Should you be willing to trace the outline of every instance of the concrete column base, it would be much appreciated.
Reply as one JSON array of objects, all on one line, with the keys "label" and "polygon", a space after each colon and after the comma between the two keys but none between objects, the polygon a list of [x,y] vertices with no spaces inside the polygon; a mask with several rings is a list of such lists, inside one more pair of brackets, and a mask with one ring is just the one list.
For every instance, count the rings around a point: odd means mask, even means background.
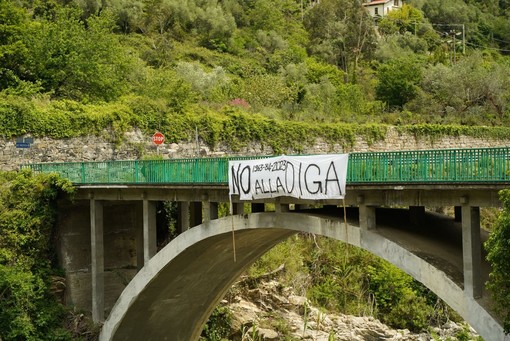
[{"label": "concrete column base", "polygon": [[190,228],[190,203],[186,201],[180,201],[182,202],[178,202],[178,208],[179,212],[178,221],[178,229],[179,233],[182,233],[186,231]]},{"label": "concrete column base", "polygon": [[205,222],[219,218],[218,217],[218,204],[219,203],[206,201],[202,203],[203,207],[203,221]]},{"label": "concrete column base", "polygon": [[92,318],[95,323],[98,323],[104,321],[104,240],[103,217],[103,202],[91,198],[90,203],[91,242],[91,261],[92,311]]},{"label": "concrete column base", "polygon": [[156,202],[145,199],[143,201],[143,245],[144,265],[146,265],[152,257],[156,254],[157,250],[156,221]]},{"label": "concrete column base", "polygon": [[376,207],[372,206],[368,206],[360,203],[359,208],[359,218],[360,228],[363,229],[368,230],[372,230],[376,228]]},{"label": "concrete column base", "polygon": [[463,244],[464,290],[468,295],[474,298],[478,298],[482,297],[482,293],[483,285],[481,275],[481,243],[480,220],[480,211],[479,207],[473,207],[463,203],[462,208],[462,236]]}]

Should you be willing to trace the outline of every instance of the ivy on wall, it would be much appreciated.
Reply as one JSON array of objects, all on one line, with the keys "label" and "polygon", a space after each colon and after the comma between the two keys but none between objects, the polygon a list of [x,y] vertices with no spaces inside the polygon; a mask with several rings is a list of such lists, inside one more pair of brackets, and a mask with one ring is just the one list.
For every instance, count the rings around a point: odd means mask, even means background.
[{"label": "ivy on wall", "polygon": [[417,124],[413,125],[396,126],[398,132],[411,134],[418,139],[428,139],[432,142],[444,137],[452,137],[467,136],[476,138],[501,139],[508,139],[510,136],[510,128],[501,126],[497,127],[481,126],[443,125],[439,124]]},{"label": "ivy on wall", "polygon": [[[119,144],[123,142],[124,133],[137,127],[147,134],[151,134],[156,130],[163,132],[168,141],[189,141],[194,139],[196,134],[212,148],[222,142],[235,151],[254,141],[271,148],[277,154],[289,151],[298,153],[303,151],[305,147],[313,144],[320,139],[331,145],[339,144],[346,150],[354,146],[357,137],[363,138],[369,145],[385,139],[389,126],[382,124],[332,123],[314,123],[299,121],[286,121],[248,112],[241,108],[225,107],[214,111],[198,107],[194,107],[185,112],[173,112],[159,103],[145,100],[142,104],[137,96],[128,96],[116,102],[97,104],[85,104],[67,100],[46,102],[40,99],[26,99],[15,96],[5,96],[0,104],[0,135],[7,139],[26,134],[38,137],[48,137],[59,139],[91,135],[102,136],[108,141]],[[413,135],[417,139],[429,139],[433,142],[443,137],[452,137],[465,136],[492,139],[507,139],[510,135],[510,127],[461,126],[451,125],[417,124],[396,126],[397,132]]]}]

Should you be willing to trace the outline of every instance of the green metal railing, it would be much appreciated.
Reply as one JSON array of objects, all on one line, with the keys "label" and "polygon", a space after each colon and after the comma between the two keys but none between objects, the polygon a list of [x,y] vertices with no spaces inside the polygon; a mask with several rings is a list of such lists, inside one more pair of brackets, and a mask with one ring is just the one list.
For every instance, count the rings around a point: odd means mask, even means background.
[{"label": "green metal railing", "polygon": [[356,153],[350,155],[347,181],[355,183],[367,183],[376,182],[380,183],[437,182],[510,182],[510,146],[501,148],[482,148],[412,151],[390,152]]},{"label": "green metal railing", "polygon": [[[432,183],[455,182],[510,182],[510,147],[495,148],[456,149],[413,151],[350,153],[349,159],[347,183]],[[223,185],[228,182],[228,161],[259,158],[263,157],[229,157],[224,158],[200,158],[153,160],[55,163],[28,164],[23,166],[37,172],[56,172],[78,184],[152,184],[156,183],[177,184],[214,184]]]}]

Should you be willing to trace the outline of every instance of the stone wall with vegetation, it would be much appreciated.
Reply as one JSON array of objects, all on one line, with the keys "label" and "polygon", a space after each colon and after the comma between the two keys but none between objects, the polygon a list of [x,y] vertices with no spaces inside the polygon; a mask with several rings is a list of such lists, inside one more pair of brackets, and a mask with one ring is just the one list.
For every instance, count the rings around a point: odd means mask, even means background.
[{"label": "stone wall with vegetation", "polygon": [[448,127],[436,131],[427,127],[411,126],[406,128],[398,127],[385,127],[375,136],[368,134],[360,134],[352,138],[333,141],[320,136],[309,139],[308,143],[296,142],[296,145],[277,150],[269,144],[258,141],[235,143],[235,148],[225,142],[221,142],[214,146],[207,143],[201,138],[177,142],[167,141],[159,146],[154,145],[150,135],[138,130],[126,131],[121,141],[111,141],[106,132],[103,136],[90,135],[90,136],[59,139],[46,137],[34,138],[34,143],[28,148],[16,148],[16,139],[6,139],[0,140],[0,170],[16,170],[24,163],[59,162],[102,161],[111,160],[129,160],[153,156],[159,154],[164,158],[207,157],[219,157],[233,155],[270,155],[283,153],[290,154],[302,153],[307,154],[341,153],[350,152],[415,150],[432,149],[465,148],[480,148],[510,146],[510,135],[506,138],[495,133],[493,127],[490,134],[473,134],[468,128],[464,131],[446,130]]}]

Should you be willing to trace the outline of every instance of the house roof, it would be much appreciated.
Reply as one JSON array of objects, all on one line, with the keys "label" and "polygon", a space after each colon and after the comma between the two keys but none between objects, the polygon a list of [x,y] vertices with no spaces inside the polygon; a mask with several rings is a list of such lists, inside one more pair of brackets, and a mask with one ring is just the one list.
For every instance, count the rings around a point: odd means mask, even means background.
[{"label": "house roof", "polygon": [[369,6],[385,4],[391,1],[392,0],[374,0],[372,1],[367,3],[363,3],[363,6]]}]

